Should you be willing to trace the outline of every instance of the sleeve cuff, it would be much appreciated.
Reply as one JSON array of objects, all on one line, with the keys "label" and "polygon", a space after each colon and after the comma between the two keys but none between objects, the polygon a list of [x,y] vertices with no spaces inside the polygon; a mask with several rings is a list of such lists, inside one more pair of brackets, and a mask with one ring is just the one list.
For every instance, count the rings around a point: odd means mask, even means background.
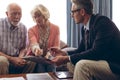
[{"label": "sleeve cuff", "polygon": [[71,62],[71,59],[69,55],[68,57],[70,62]]}]

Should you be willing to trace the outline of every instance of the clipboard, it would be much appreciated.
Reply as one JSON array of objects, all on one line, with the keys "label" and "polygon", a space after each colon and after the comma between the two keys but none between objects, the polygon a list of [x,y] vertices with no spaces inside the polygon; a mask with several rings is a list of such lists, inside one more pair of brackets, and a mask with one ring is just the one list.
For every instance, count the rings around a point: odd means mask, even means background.
[{"label": "clipboard", "polygon": [[45,58],[41,56],[24,56],[26,57],[22,57],[22,59],[26,59],[24,60],[35,62],[39,64],[52,64],[51,60]]}]

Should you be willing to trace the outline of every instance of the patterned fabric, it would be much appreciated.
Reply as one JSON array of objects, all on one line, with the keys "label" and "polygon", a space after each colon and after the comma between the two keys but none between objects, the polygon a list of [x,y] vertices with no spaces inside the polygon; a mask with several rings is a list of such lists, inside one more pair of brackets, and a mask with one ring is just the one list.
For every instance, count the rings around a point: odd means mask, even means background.
[{"label": "patterned fabric", "polygon": [[10,23],[9,22],[7,18],[3,19],[4,18],[0,19],[0,52],[2,52],[8,55],[14,56],[18,56],[21,49],[25,48],[26,44],[26,40],[27,30],[23,24],[21,23],[19,23],[17,27],[13,28],[12,28]]},{"label": "patterned fabric", "polygon": [[43,28],[41,27],[39,27],[39,45],[42,50],[43,48],[43,56],[45,56],[47,52],[48,44],[48,40],[50,31],[49,28],[51,27],[47,26]]},{"label": "patterned fabric", "polygon": [[[47,27],[49,27],[48,31],[49,29],[49,35],[47,43],[47,49],[51,48],[52,47],[58,47],[59,49],[60,45],[60,34],[59,27],[57,25],[50,23],[50,26]],[[28,35],[29,41],[31,48],[31,49],[37,45],[39,45],[39,43],[40,41],[38,40],[42,40],[39,38],[44,38],[40,36],[42,35],[39,35],[39,27],[36,25],[32,27],[28,30]],[[44,33],[43,36],[45,36]]]}]

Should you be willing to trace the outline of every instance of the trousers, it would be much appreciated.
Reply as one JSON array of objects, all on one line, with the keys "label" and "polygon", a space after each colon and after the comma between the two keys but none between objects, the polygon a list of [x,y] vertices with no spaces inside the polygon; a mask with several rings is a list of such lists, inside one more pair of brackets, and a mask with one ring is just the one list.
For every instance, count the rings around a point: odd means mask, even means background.
[{"label": "trousers", "polygon": [[0,75],[4,74],[8,74],[9,70],[8,71],[9,66],[9,62],[6,57],[2,56],[0,56]]},{"label": "trousers", "polygon": [[25,73],[29,73],[33,72],[35,67],[36,63],[29,61],[27,63],[24,67],[16,67],[10,63],[9,62],[7,58],[3,56],[0,56],[0,75],[5,74],[14,74]]},{"label": "trousers", "polygon": [[106,62],[108,61],[102,60],[98,61],[90,60],[80,60],[79,63],[78,61],[74,67],[72,63],[70,67],[70,63],[69,62],[68,68],[70,71],[74,73],[73,80],[120,80],[120,75],[119,75],[112,73],[111,69],[110,68],[108,63]]},{"label": "trousers", "polygon": [[35,68],[35,73],[39,73],[50,72],[55,72],[56,70],[56,66],[52,64],[46,64],[48,65],[41,64],[37,64]]}]

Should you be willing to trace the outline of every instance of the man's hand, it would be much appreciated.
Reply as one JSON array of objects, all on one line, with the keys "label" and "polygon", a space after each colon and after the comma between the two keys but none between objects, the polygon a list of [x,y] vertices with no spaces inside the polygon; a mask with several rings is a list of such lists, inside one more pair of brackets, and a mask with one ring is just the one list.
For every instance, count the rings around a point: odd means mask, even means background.
[{"label": "man's hand", "polygon": [[51,61],[57,65],[58,66],[62,64],[67,64],[65,63],[69,62],[69,57],[67,56],[56,56],[55,58],[51,60]]},{"label": "man's hand", "polygon": [[27,62],[27,61],[21,58],[17,57],[11,57],[10,60],[10,62],[16,66],[20,66],[20,67],[24,66]]},{"label": "man's hand", "polygon": [[56,48],[52,47],[54,48],[50,48],[50,52],[52,55],[53,56],[66,56],[68,54],[66,52],[59,50],[61,49]]},{"label": "man's hand", "polygon": [[19,57],[21,57],[21,58],[26,55],[27,51],[27,49],[22,49],[20,52]]}]

